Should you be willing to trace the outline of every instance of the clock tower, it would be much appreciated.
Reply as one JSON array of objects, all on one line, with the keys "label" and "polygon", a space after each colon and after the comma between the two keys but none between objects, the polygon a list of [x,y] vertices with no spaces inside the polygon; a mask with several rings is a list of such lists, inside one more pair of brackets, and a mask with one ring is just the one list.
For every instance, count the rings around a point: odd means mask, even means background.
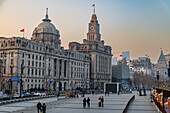
[{"label": "clock tower", "polygon": [[91,18],[88,29],[87,38],[88,41],[95,41],[100,42],[101,38],[100,29],[99,31],[99,26],[96,14],[94,13]]}]

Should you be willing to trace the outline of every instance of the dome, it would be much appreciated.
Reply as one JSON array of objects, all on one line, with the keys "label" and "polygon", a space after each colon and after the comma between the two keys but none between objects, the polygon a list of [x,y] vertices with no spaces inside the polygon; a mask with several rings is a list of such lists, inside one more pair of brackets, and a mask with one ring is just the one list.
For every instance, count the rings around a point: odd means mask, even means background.
[{"label": "dome", "polygon": [[32,37],[33,35],[32,39],[35,40],[40,41],[45,40],[43,41],[47,40],[49,41],[48,37],[50,37],[50,39],[54,40],[58,40],[60,36],[59,30],[57,30],[55,26],[51,23],[51,21],[48,17],[48,9],[47,7],[46,12],[45,19],[41,20],[44,22],[42,22],[34,29],[33,33]]},{"label": "dome", "polygon": [[97,20],[97,18],[96,14],[93,14],[92,16],[92,20]]}]

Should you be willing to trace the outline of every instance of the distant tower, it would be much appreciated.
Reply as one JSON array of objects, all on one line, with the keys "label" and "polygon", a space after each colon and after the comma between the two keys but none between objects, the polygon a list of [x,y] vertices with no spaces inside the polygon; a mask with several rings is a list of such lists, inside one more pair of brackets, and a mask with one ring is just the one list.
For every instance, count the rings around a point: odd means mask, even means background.
[{"label": "distant tower", "polygon": [[96,14],[95,13],[95,8],[91,18],[88,29],[87,38],[88,41],[95,41],[100,42],[101,38],[100,29],[99,31],[99,26]]},{"label": "distant tower", "polygon": [[162,76],[166,77],[167,75],[167,68],[168,68],[166,60],[162,50],[161,49],[161,53],[157,63],[157,67],[160,74],[160,76]]}]

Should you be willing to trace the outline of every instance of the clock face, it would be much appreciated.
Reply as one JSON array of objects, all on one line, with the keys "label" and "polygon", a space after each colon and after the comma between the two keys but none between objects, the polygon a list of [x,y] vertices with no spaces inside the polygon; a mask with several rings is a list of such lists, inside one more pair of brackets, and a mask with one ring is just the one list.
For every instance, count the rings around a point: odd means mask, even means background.
[{"label": "clock face", "polygon": [[94,26],[90,26],[90,30],[93,31],[94,30]]}]

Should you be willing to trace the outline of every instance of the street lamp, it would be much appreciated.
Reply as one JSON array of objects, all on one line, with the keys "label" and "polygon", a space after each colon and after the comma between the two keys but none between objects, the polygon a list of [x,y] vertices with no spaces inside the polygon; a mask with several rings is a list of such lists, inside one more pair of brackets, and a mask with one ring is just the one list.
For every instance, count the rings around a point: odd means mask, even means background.
[{"label": "street lamp", "polygon": [[21,68],[21,72],[20,85],[20,99],[22,96],[21,97],[22,86],[22,76],[24,68],[23,65],[24,65],[22,61]]},{"label": "street lamp", "polygon": [[169,82],[168,86],[170,87],[170,62],[169,60],[169,65],[168,72]]},{"label": "street lamp", "polygon": [[159,71],[157,71],[157,79],[158,89],[159,87]]},{"label": "street lamp", "polygon": [[11,70],[11,100],[12,98],[12,83],[13,71],[13,66],[10,66]]}]

